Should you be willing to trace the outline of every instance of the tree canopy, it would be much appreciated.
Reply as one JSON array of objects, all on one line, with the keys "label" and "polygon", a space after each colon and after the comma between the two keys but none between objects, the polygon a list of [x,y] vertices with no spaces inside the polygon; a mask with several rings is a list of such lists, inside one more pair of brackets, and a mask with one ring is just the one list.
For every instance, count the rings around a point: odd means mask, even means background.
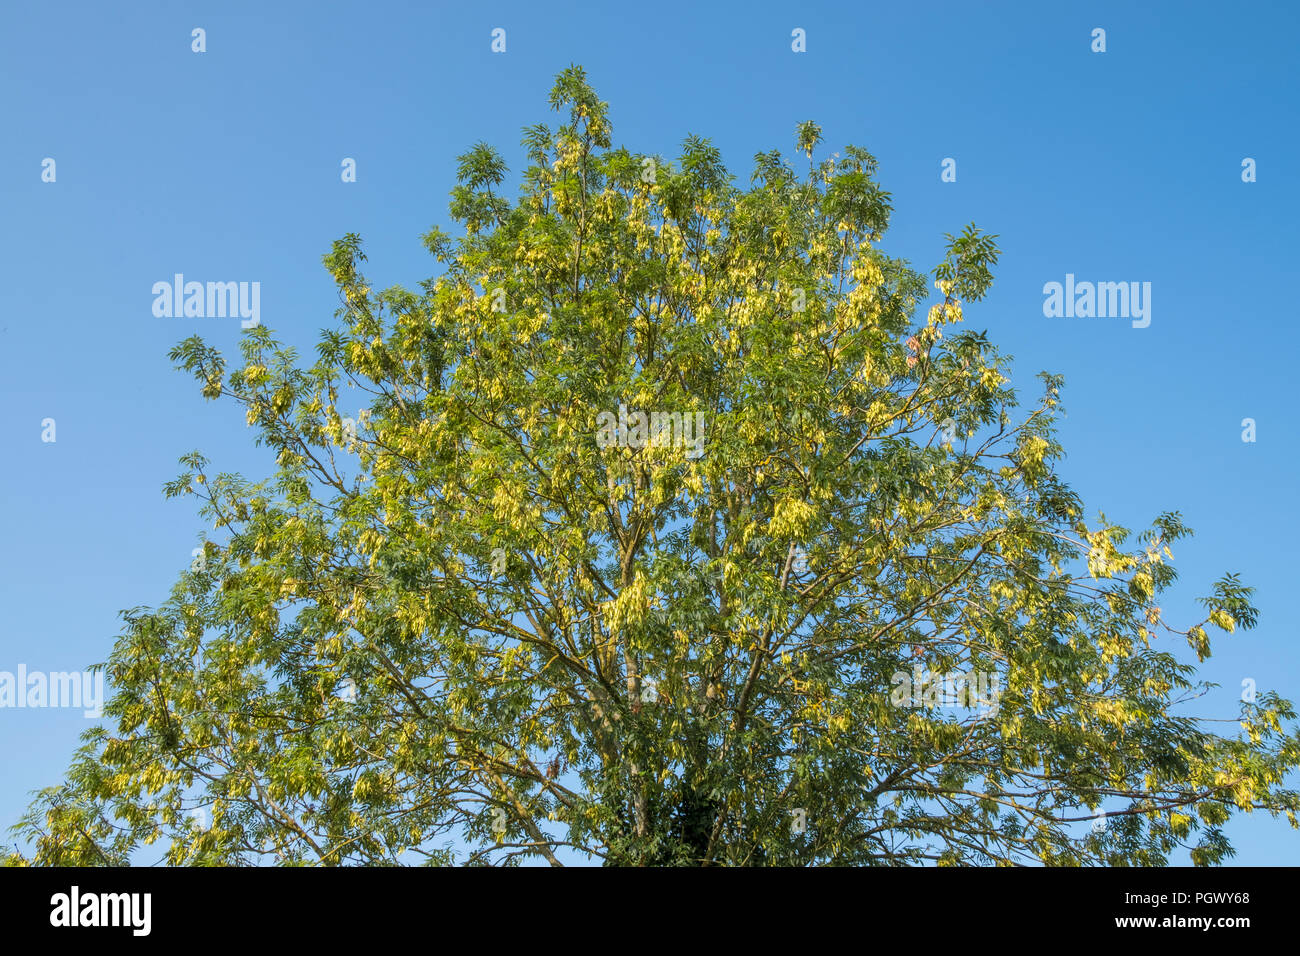
[{"label": "tree canopy", "polygon": [[1226,737],[1186,709],[1203,686],[1168,638],[1183,640],[1204,661],[1212,632],[1255,626],[1251,590],[1230,574],[1211,586],[1200,623],[1167,623],[1160,600],[1175,579],[1171,546],[1190,532],[1172,511],[1139,535],[1095,518],[1057,474],[1061,379],[1044,373],[1039,398],[1021,407],[1006,357],[962,320],[992,284],[997,238],[967,226],[929,276],[881,250],[892,208],[871,153],[854,145],[825,157],[817,124],[799,125],[794,155],[758,153],[748,185],[738,185],[710,140],[688,135],[676,160],[613,147],[608,112],[576,66],[559,74],[549,100],[563,123],[524,130],[526,165],[511,201],[502,154],[482,142],[461,156],[449,211],[463,235],[432,229],[423,240],[441,270],[416,290],[370,287],[359,236],[344,236],[324,258],[343,302],[310,367],[263,325],[243,332],[239,368],[195,336],[171,354],[209,399],[239,404],[278,464],[263,481],[217,471],[196,451],[165,494],[194,497],[214,531],[161,606],[130,610],[109,661],[108,725],[88,731],[63,784],[40,793],[16,831],[30,844],[10,864],[120,865],[157,841],[171,864],[599,863],[669,865],[1161,864],[1188,849],[1195,864],[1216,864],[1232,852],[1222,826],[1234,812],[1262,809],[1296,823],[1297,794],[1284,786],[1300,755],[1292,705],[1271,692],[1241,703],[1240,730]]}]

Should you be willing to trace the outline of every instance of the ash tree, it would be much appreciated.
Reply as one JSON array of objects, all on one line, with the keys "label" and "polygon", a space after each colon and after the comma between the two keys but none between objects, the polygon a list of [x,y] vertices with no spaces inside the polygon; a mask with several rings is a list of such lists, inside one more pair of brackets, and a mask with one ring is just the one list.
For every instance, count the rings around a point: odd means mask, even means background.
[{"label": "ash tree", "polygon": [[1270,692],[1240,705],[1239,725],[1208,722],[1190,711],[1205,688],[1189,659],[1210,654],[1210,632],[1253,628],[1251,590],[1229,574],[1209,589],[1202,622],[1166,622],[1160,600],[1175,579],[1171,547],[1189,531],[1173,511],[1139,535],[1096,518],[1056,474],[1060,379],[1047,374],[1022,411],[1006,359],[962,318],[992,283],[996,238],[967,227],[930,276],[881,251],[892,206],[871,153],[854,146],[820,160],[818,126],[798,126],[795,156],[760,152],[748,184],[739,186],[708,139],[688,136],[676,161],[613,147],[607,110],[575,66],[560,73],[549,98],[563,125],[526,128],[517,199],[505,196],[506,162],[485,143],[462,155],[449,210],[464,234],[424,236],[441,273],[415,290],[369,286],[359,237],[343,237],[324,258],[343,304],[309,368],[262,325],[243,334],[238,369],[195,336],[172,352],[208,399],[238,403],[278,469],[260,482],[213,470],[197,451],[165,493],[194,499],[214,530],[161,607],[130,610],[109,661],[108,726],[88,731],[62,784],[39,793],[15,831],[28,845],[10,864],[118,865],[156,849],[169,864],[508,864],[528,860],[629,865],[1161,864],[1186,858],[1211,865],[1233,853],[1222,827],[1235,812],[1262,810],[1296,823],[1297,794],[1284,786],[1300,755],[1292,705]]}]

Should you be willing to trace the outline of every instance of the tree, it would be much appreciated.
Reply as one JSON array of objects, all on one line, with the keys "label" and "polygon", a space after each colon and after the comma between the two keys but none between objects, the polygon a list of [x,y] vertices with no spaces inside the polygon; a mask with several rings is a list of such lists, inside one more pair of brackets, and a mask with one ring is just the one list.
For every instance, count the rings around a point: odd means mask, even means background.
[{"label": "tree", "polygon": [[[167,496],[195,495],[218,532],[158,609],[132,609],[107,665],[115,730],[90,730],[62,786],[42,792],[17,830],[34,848],[11,864],[117,864],[159,839],[171,864],[601,861],[611,864],[1162,864],[1182,847],[1201,865],[1232,853],[1221,827],[1234,811],[1263,809],[1296,823],[1297,794],[1282,785],[1300,755],[1292,705],[1269,692],[1241,705],[1240,736],[1220,736],[1183,708],[1204,687],[1161,637],[1182,636],[1202,661],[1210,652],[1208,630],[1255,626],[1250,590],[1230,574],[1213,586],[1204,620],[1181,631],[1165,621],[1159,599],[1175,579],[1170,546],[1188,533],[1177,513],[1162,514],[1142,536],[1084,515],[1081,501],[1056,474],[1060,378],[1043,374],[1043,397],[1021,418],[1006,361],[982,334],[955,328],[991,285],[997,238],[967,227],[933,273],[942,298],[923,314],[930,279],[878,249],[892,209],[871,154],[855,146],[816,162],[820,128],[798,127],[801,173],[777,151],[758,154],[749,188],[737,187],[710,141],[690,135],[675,162],[612,147],[607,109],[574,66],[560,73],[549,101],[567,122],[525,130],[528,165],[514,203],[501,194],[507,165],[484,143],[462,155],[450,209],[465,235],[424,237],[444,271],[415,291],[369,287],[359,237],[346,235],[324,259],[344,303],[308,369],[262,325],[244,333],[238,370],[195,336],[172,352],[210,399],[233,399],[279,458],[275,476],[253,483],[190,454]],[[355,422],[347,416],[358,393],[368,406]]]}]

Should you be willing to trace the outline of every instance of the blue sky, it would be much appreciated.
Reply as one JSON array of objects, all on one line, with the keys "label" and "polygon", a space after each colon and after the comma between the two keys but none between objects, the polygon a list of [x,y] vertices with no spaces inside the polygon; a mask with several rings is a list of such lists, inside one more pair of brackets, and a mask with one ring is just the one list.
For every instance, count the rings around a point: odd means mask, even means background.
[{"label": "blue sky", "polygon": [[[1014,380],[1032,401],[1039,369],[1065,375],[1064,474],[1090,509],[1137,530],[1164,510],[1179,510],[1198,535],[1174,551],[1182,579],[1166,610],[1175,623],[1198,621],[1195,601],[1226,570],[1257,588],[1260,627],[1221,639],[1203,675],[1223,685],[1200,702],[1204,715],[1232,718],[1244,678],[1300,701],[1293,572],[1300,525],[1294,498],[1299,433],[1290,394],[1299,337],[1286,297],[1295,286],[1299,91],[1291,48],[1300,20],[1295,4],[1109,3],[662,3],[650,4],[45,3],[10,0],[0,22],[0,217],[0,542],[0,670],[75,671],[109,656],[121,608],[160,603],[204,530],[189,502],[161,498],[181,454],[198,447],[220,468],[259,477],[273,466],[233,406],[205,402],[165,353],[195,331],[230,356],[240,336],[239,319],[154,317],[152,283],[173,277],[261,282],[261,322],[308,356],[339,302],[319,259],[347,231],[362,235],[373,286],[414,285],[436,271],[418,237],[446,216],[456,155],[480,139],[497,145],[518,171],[520,127],[553,119],[545,99],[557,71],[578,62],[610,109],[616,144],[671,156],[688,132],[710,137],[743,183],[758,150],[792,150],[795,123],[816,119],[829,151],[851,142],[873,151],[897,209],[883,248],[927,270],[941,257],[945,234],[972,222],[1000,236],[1002,255],[992,293],[966,317],[1016,360]],[[0,709],[0,828],[18,819],[32,789],[57,783],[86,721],[79,710]],[[1077,280],[1151,282],[1151,326],[1137,330],[1124,318],[1045,318],[1043,283]],[[1300,833],[1259,814],[1230,827],[1241,865],[1300,862]],[[342,158],[357,160],[357,182],[340,182]],[[941,161],[957,160],[957,182],[940,182]],[[191,52],[193,28],[206,29],[207,52]],[[506,53],[490,51],[494,27],[506,29]],[[791,52],[792,29],[806,30],[807,52]],[[1256,160],[1258,182],[1242,182],[1243,158]],[[1106,29],[1106,53],[1090,50],[1095,27]],[[1257,441],[1242,442],[1242,419],[1256,420]],[[55,418],[57,441],[41,441],[44,418]],[[45,157],[56,160],[56,182],[41,182]]]}]

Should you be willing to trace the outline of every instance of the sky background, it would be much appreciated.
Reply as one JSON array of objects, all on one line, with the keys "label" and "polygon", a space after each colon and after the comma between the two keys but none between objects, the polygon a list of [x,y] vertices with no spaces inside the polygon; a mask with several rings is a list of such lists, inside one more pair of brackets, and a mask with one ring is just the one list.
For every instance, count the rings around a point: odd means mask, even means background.
[{"label": "sky background", "polygon": [[[1181,577],[1165,616],[1183,626],[1201,619],[1196,600],[1227,570],[1258,589],[1259,628],[1219,638],[1202,675],[1223,685],[1200,701],[1199,714],[1233,719],[1244,678],[1300,701],[1295,598],[1297,421],[1291,394],[1299,334],[1295,321],[1300,94],[1293,51],[1300,5],[1176,3],[537,3],[5,2],[0,15],[0,535],[0,671],[77,671],[109,657],[123,608],[161,603],[204,532],[191,500],[161,497],[182,453],[199,448],[218,469],[260,478],[274,469],[234,403],[210,403],[166,358],[170,347],[197,331],[229,357],[237,354],[239,318],[154,318],[152,284],[180,272],[193,281],[260,281],[262,323],[311,360],[319,329],[333,326],[339,297],[320,259],[345,232],[362,235],[372,287],[415,286],[438,271],[418,239],[434,224],[454,231],[446,211],[457,155],[481,139],[499,147],[516,174],[524,165],[519,129],[539,121],[559,125],[546,100],[556,72],[578,62],[610,109],[615,145],[673,157],[688,132],[711,138],[743,185],[758,151],[793,152],[794,124],[811,118],[823,126],[823,154],[853,143],[874,152],[896,209],[882,248],[928,272],[941,258],[945,235],[971,222],[999,236],[1002,257],[988,298],[966,310],[966,322],[1015,358],[1013,378],[1028,405],[1040,394],[1039,369],[1065,376],[1062,472],[1088,508],[1137,531],[1164,510],[1179,510],[1197,535],[1174,549]],[[87,720],[79,709],[0,709],[0,832],[18,819],[34,789],[58,783]],[[1043,317],[1043,284],[1076,280],[1151,282],[1151,326],[1135,330],[1127,319]],[[1231,823],[1237,865],[1300,863],[1300,833],[1264,814]],[[357,182],[340,182],[343,157],[357,160]],[[192,28],[206,29],[207,52],[191,52]],[[491,30],[506,29],[506,53],[491,53]],[[1241,181],[1243,158],[1256,159],[1258,182]],[[957,182],[940,181],[944,158],[957,160]],[[792,29],[806,30],[807,52],[791,52]],[[1091,52],[1093,28],[1106,29],[1106,53]],[[56,419],[57,442],[42,442],[42,419]],[[1257,421],[1257,442],[1242,442],[1242,419]],[[41,182],[44,158],[56,159],[57,182]]]}]

